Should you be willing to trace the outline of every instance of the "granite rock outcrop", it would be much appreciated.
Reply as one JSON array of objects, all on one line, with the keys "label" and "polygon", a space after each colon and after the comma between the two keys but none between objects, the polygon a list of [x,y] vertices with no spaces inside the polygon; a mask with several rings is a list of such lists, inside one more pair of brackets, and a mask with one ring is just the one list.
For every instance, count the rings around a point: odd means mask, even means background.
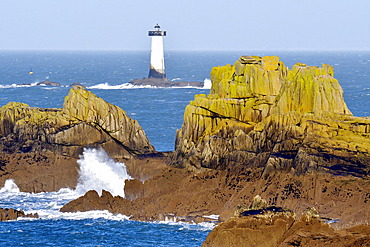
[{"label": "granite rock outcrop", "polygon": [[242,56],[235,64],[212,68],[211,74],[212,87],[209,95],[196,95],[191,103],[185,109],[183,126],[177,133],[175,152],[172,157],[171,165],[195,169],[208,168],[226,170],[232,170],[237,174],[248,168],[258,169],[266,176],[275,171],[285,171],[300,174],[310,171],[323,171],[338,175],[349,175],[364,177],[369,176],[370,160],[370,118],[353,116],[344,102],[342,89],[334,76],[333,66],[325,65],[321,67],[309,66],[299,63],[289,70],[277,56],[260,57],[254,56]]},{"label": "granite rock outcrop", "polygon": [[75,187],[77,182],[77,165],[76,161],[82,153],[84,147],[89,147],[99,146],[105,149],[111,158],[118,158],[122,160],[131,159],[137,155],[150,153],[156,151],[150,143],[143,130],[136,121],[127,116],[124,110],[107,102],[80,86],[74,86],[65,98],[63,109],[49,109],[32,107],[22,103],[11,102],[0,108],[0,183],[12,177],[22,191],[36,192],[43,191],[54,191],[64,187]]}]

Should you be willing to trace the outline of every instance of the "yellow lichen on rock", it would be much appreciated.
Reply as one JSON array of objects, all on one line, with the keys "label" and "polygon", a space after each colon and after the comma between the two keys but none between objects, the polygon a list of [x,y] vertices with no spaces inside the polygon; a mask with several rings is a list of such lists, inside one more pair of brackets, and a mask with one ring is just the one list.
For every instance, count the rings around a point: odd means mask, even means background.
[{"label": "yellow lichen on rock", "polygon": [[[126,112],[120,108],[106,102],[89,91],[80,86],[74,86],[65,98],[64,104],[62,109],[55,109],[33,108],[25,104],[12,102],[0,108],[0,133],[3,137],[11,133],[18,135],[18,142],[26,141],[30,139],[45,142],[44,146],[53,145],[57,145],[52,152],[57,152],[60,148],[65,155],[78,156],[77,151],[87,145],[101,145],[106,148],[125,157],[130,154],[136,154],[150,152],[154,151],[154,147],[150,143],[143,130],[136,121],[127,116]],[[121,152],[119,149],[126,150]],[[70,148],[69,152],[65,151]]]},{"label": "yellow lichen on rock", "polygon": [[286,79],[286,82],[282,88],[274,108],[272,113],[285,114],[289,112],[312,113],[319,114],[324,111],[342,114],[351,114],[344,101],[343,95],[343,91],[338,82],[333,76],[333,67],[324,64],[322,68],[311,66],[305,66],[295,65],[289,72]]},{"label": "yellow lichen on rock", "polygon": [[211,72],[212,87],[209,95],[199,95],[186,107],[182,129],[177,132],[176,148],[171,163],[179,165],[190,164],[198,167],[243,169],[250,166],[265,167],[265,171],[282,170],[302,172],[312,169],[321,169],[339,174],[343,172],[362,176],[369,173],[370,161],[370,118],[353,117],[344,101],[342,88],[334,77],[334,67],[325,64],[321,67],[309,66],[298,62],[290,71],[276,56],[259,57],[255,56],[243,56],[233,65],[213,68]]}]

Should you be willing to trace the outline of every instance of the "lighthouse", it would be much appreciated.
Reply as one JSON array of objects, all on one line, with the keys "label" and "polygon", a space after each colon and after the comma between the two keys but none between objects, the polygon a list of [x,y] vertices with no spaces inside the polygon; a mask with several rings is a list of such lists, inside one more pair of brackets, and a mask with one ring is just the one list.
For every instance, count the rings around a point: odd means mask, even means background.
[{"label": "lighthouse", "polygon": [[158,24],[154,26],[155,30],[151,31],[148,32],[148,36],[152,37],[151,38],[151,50],[150,65],[150,69],[148,78],[153,78],[158,79],[167,80],[165,71],[164,58],[163,37],[166,36],[166,31],[162,31],[160,30],[160,26]]}]

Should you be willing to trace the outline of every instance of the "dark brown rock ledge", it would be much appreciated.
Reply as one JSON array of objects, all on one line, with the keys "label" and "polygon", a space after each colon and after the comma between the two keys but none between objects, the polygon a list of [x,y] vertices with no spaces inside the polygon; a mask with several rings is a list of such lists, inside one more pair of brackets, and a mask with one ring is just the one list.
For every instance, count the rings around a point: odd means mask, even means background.
[{"label": "dark brown rock ledge", "polygon": [[17,219],[20,217],[31,218],[39,218],[38,214],[37,213],[33,214],[25,214],[24,211],[20,210],[16,210],[11,208],[0,208],[0,221],[16,220]]},{"label": "dark brown rock ledge", "polygon": [[296,220],[296,215],[291,211],[276,207],[266,207],[266,205],[259,205],[260,207],[254,208],[252,207],[246,210],[238,211],[235,216],[220,224],[208,235],[206,240],[202,246],[206,247],[210,246],[215,247],[239,247],[237,246],[249,247],[260,246],[265,247],[312,246],[359,246],[370,246],[370,226],[361,225],[336,231],[320,217],[314,208],[310,208],[304,212],[300,218]]}]

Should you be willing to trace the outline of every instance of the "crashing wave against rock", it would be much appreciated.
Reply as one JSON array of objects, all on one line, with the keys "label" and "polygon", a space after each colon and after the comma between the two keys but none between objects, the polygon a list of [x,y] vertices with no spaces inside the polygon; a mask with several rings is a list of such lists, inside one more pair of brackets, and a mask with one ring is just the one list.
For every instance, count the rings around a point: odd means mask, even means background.
[{"label": "crashing wave against rock", "polygon": [[344,102],[342,89],[334,76],[333,67],[325,64],[321,67],[309,66],[299,63],[289,70],[277,56],[260,57],[254,56],[243,56],[233,65],[213,68],[211,74],[212,86],[210,95],[196,95],[194,99],[185,109],[183,127],[177,133],[175,153],[171,164],[183,167],[189,167],[239,170],[247,167],[260,170],[266,175],[277,170],[289,171],[300,174],[312,170],[319,170],[341,175],[368,176],[370,164],[370,119],[353,116]]},{"label": "crashing wave against rock", "polygon": [[4,181],[9,178],[13,178],[22,191],[36,192],[45,191],[53,191],[66,187],[76,187],[77,175],[77,165],[76,161],[82,153],[85,146],[98,146],[106,150],[110,157],[114,158],[129,159],[138,154],[144,154],[154,152],[154,148],[150,143],[143,130],[136,121],[127,116],[126,112],[120,108],[106,102],[81,86],[74,86],[66,97],[62,109],[49,109],[32,107],[22,103],[11,102],[0,108],[0,163],[1,167],[0,174],[0,181]]}]

